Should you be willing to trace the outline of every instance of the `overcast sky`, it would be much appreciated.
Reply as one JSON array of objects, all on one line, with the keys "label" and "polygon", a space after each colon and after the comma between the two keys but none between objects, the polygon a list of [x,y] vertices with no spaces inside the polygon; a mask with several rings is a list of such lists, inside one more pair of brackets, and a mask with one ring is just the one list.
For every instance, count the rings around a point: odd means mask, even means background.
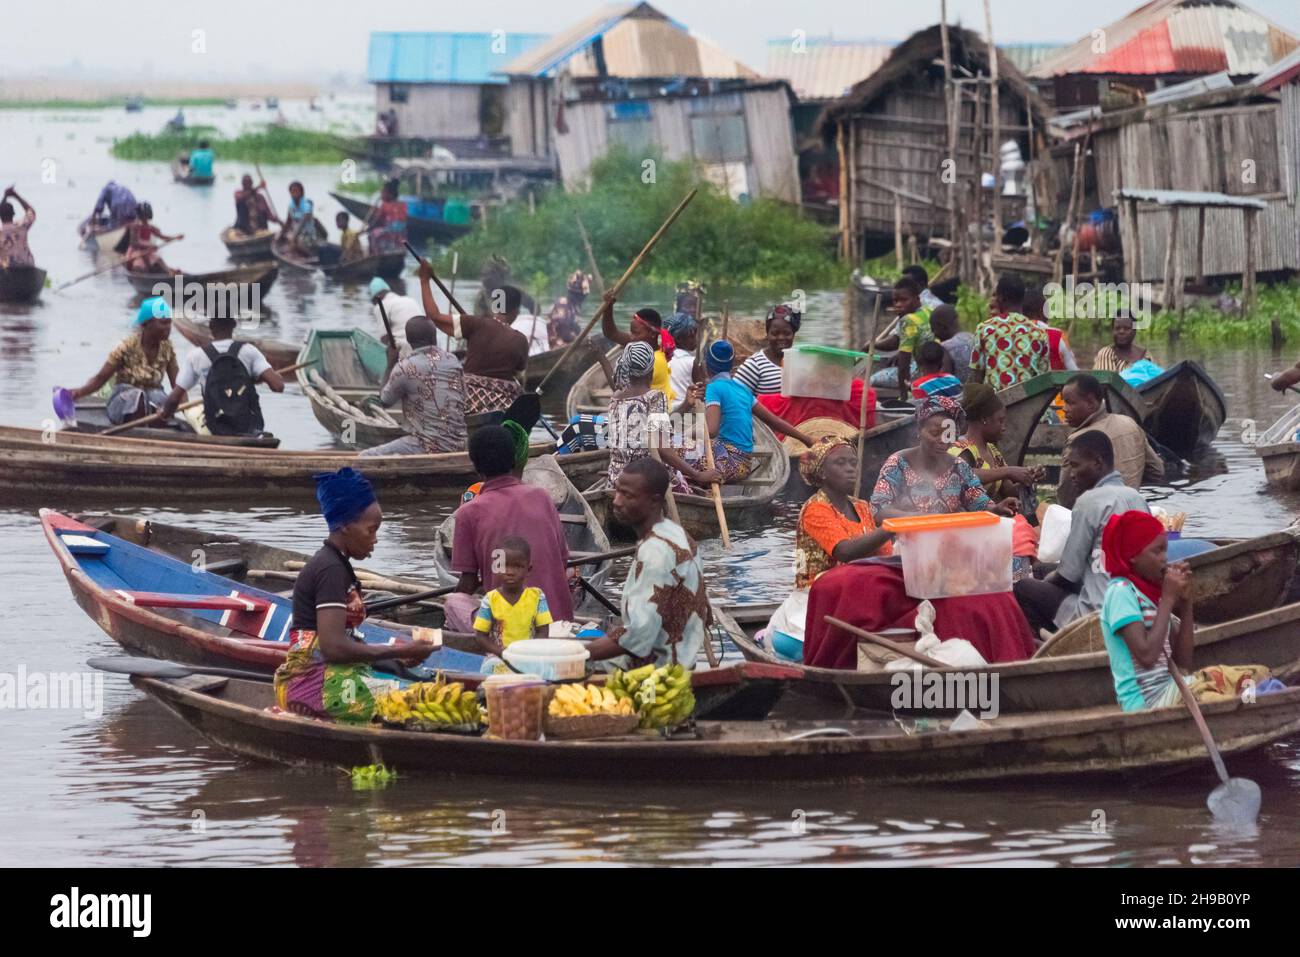
[{"label": "overcast sky", "polygon": [[[132,0],[124,4],[93,0],[8,0],[0,42],[0,70],[11,75],[59,70],[77,61],[85,70],[126,70],[153,61],[155,74],[250,79],[248,71],[301,75],[363,72],[370,30],[558,32],[598,8],[599,0],[480,0],[474,4],[437,0],[205,0]],[[766,42],[802,29],[810,36],[901,39],[938,19],[938,0],[659,0],[654,5],[757,69],[764,67]],[[1126,14],[1139,4],[1134,0],[992,0],[995,39],[1002,41],[1071,41]],[[1249,6],[1292,32],[1300,33],[1300,0],[1256,0]],[[982,0],[949,0],[950,18],[983,31]],[[200,59],[190,52],[192,32],[204,29],[207,51]]]}]

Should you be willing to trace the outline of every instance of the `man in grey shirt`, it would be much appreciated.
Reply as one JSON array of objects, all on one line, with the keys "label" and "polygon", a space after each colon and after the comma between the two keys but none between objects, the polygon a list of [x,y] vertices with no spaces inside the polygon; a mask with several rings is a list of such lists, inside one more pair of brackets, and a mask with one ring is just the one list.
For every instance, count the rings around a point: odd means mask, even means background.
[{"label": "man in grey shirt", "polygon": [[1111,515],[1133,510],[1150,512],[1140,493],[1128,487],[1114,465],[1114,452],[1110,440],[1103,432],[1091,430],[1077,434],[1066,452],[1064,466],[1078,489],[1084,490],[1076,500],[1072,511],[1070,530],[1058,569],[1041,581],[1028,578],[1015,583],[1014,594],[1036,636],[1063,627],[1070,622],[1100,609],[1110,577],[1105,570],[1100,547],[1102,532]]},{"label": "man in grey shirt", "polygon": [[464,371],[459,359],[435,345],[436,326],[425,316],[408,319],[404,332],[412,351],[406,358],[400,358],[399,348],[390,343],[388,347],[388,364],[379,400],[386,407],[401,401],[406,435],[362,453],[363,457],[459,452],[467,448],[467,433],[464,410]]}]

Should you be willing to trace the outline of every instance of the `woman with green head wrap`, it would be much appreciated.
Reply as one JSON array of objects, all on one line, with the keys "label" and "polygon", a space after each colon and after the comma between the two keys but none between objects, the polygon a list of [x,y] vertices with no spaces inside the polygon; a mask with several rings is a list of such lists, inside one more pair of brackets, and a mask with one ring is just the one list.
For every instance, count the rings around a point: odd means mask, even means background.
[{"label": "woman with green head wrap", "polygon": [[995,443],[1002,436],[1006,426],[1006,412],[1005,407],[991,386],[983,383],[969,383],[964,387],[961,404],[967,420],[965,431],[948,450],[950,455],[960,458],[973,469],[988,493],[995,501],[1019,495],[1017,486],[1030,488],[1043,478],[1042,468],[1027,468],[1009,465]]}]

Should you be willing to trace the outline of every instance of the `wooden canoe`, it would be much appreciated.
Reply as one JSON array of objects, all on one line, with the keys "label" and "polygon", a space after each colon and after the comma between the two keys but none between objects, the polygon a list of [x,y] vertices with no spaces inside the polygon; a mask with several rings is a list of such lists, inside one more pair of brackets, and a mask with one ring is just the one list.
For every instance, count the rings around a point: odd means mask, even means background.
[{"label": "wooden canoe", "polygon": [[0,303],[27,303],[36,301],[44,287],[47,272],[35,266],[11,266],[9,267],[0,267]]},{"label": "wooden canoe", "polygon": [[1295,438],[1300,428],[1300,405],[1278,419],[1259,439],[1255,447],[1255,453],[1261,458],[1268,484],[1286,491],[1300,491],[1300,442]]},{"label": "wooden canoe", "polygon": [[[273,696],[270,684],[242,679],[193,676],[178,679],[132,678],[132,682],[213,744],[250,759],[332,770],[381,762],[402,772],[557,779],[620,784],[630,780],[709,782],[943,783],[1007,779],[1026,780],[1193,771],[1208,774],[1208,760],[1197,727],[1181,706],[1126,714],[1114,706],[1042,715],[1002,715],[968,731],[926,730],[898,719],[830,721],[700,721],[690,736],[633,735],[582,741],[517,741],[339,725],[271,712]],[[1230,756],[1256,749],[1300,731],[1300,689],[1290,689],[1247,703],[1235,699],[1202,707],[1219,750]]]},{"label": "wooden canoe", "polygon": [[[242,326],[236,328],[235,339],[248,342],[257,347],[275,369],[286,368],[295,364],[301,348],[285,341],[271,338],[263,338],[252,336]],[[172,319],[173,327],[189,342],[197,347],[202,347],[214,341],[207,323],[189,318],[177,312]]]},{"label": "wooden canoe", "polygon": [[405,251],[371,255],[346,262],[341,262],[331,265],[320,264],[320,269],[330,279],[341,282],[365,282],[377,276],[388,278],[400,277],[405,260]]},{"label": "wooden canoe", "polygon": [[101,253],[114,253],[126,230],[126,225],[111,227],[97,226],[91,225],[89,221],[85,221],[78,227],[78,232],[83,248],[89,248]]},{"label": "wooden canoe", "polygon": [[221,232],[221,240],[226,247],[230,258],[237,260],[271,260],[271,245],[277,233],[269,229],[251,234],[246,234],[231,226]]},{"label": "wooden canoe", "polygon": [[[126,271],[127,278],[139,294],[146,296],[158,294],[154,291],[161,287],[167,291],[160,293],[170,301],[178,278],[186,286],[193,284],[205,286],[227,287],[240,285],[256,287],[260,298],[268,294],[280,272],[275,263],[258,263],[203,274],[183,273],[179,276],[163,273],[145,273]],[[187,297],[191,294],[187,288],[184,292]]]},{"label": "wooden canoe", "polygon": [[[785,488],[789,477],[790,461],[773,432],[762,421],[754,420],[754,453],[759,463],[744,482],[722,486],[722,502],[729,527],[733,529],[760,524],[770,517],[772,502]],[[717,537],[720,533],[714,498],[706,494],[674,495],[681,525],[694,539]],[[613,492],[606,477],[583,493],[596,514],[607,527],[613,522],[612,506]]]},{"label": "wooden canoe", "polygon": [[[273,562],[279,550],[266,551],[218,536],[205,536],[196,544],[191,529],[168,535],[173,550],[183,542],[190,547],[173,556],[154,543],[147,547],[45,508],[40,513],[44,534],[63,571],[76,601],[98,626],[130,653],[197,665],[233,667],[270,674],[285,658],[292,600],[268,589],[246,584],[193,565],[201,557],[208,568],[235,566],[247,576],[249,556],[260,563]],[[789,667],[734,663],[715,669],[698,669],[692,678],[698,713],[730,718],[763,718],[777,702],[795,673]],[[420,671],[445,670],[471,687],[479,685],[482,656],[446,646],[427,658]],[[367,643],[385,644],[404,633],[404,626],[367,621],[357,631]],[[148,542],[166,527],[121,517],[113,525]],[[254,612],[219,608],[231,596],[255,604]],[[725,612],[714,610],[721,629],[739,630]]]},{"label": "wooden canoe", "polygon": [[[311,503],[315,497],[314,473],[350,466],[360,468],[373,483],[384,500],[460,494],[479,477],[466,452],[359,458],[350,451],[289,451],[277,449],[235,448],[58,432],[54,442],[44,442],[42,430],[0,426],[0,494],[27,500],[36,495],[75,494],[139,497],[142,489],[165,488],[169,496],[190,499],[230,499]],[[553,443],[532,445],[532,455],[553,453]]]},{"label": "wooden canoe", "polygon": [[1158,376],[1137,387],[1136,391],[1147,402],[1148,410],[1144,425],[1150,436],[1182,458],[1189,459],[1199,450],[1212,444],[1227,415],[1226,401],[1221,390],[1200,364],[1193,360],[1182,360]]},{"label": "wooden canoe", "polygon": [[171,161],[170,166],[174,181],[192,186],[205,186],[212,185],[215,181],[215,176],[197,176],[190,171],[187,159],[178,156]]},{"label": "wooden canoe", "polygon": [[[606,380],[602,367],[599,363],[592,363],[585,371],[581,372],[568,391],[565,414],[568,421],[578,414],[607,414],[613,391]],[[622,346],[616,346],[607,351],[607,357],[612,364],[616,363],[622,351]],[[583,350],[584,346],[579,346],[575,353]],[[585,361],[592,362],[589,356]]]},{"label": "wooden canoe", "polygon": [[383,409],[371,406],[361,407],[363,401],[378,394],[387,363],[387,349],[379,340],[363,330],[316,330],[312,331],[296,362],[301,363],[314,361],[313,365],[298,369],[296,376],[318,422],[334,437],[360,449],[370,448],[395,440],[405,434],[401,408]]},{"label": "wooden canoe", "polygon": [[[190,445],[275,449],[280,445],[280,439],[269,433],[246,436],[222,436],[197,433],[184,420],[174,418],[171,422],[133,428],[120,433],[124,437],[184,443]],[[108,418],[106,405],[102,402],[82,402],[76,406],[77,424],[73,431],[96,435],[115,425]]]},{"label": "wooden canoe", "polygon": [[[448,223],[443,220],[411,215],[408,210],[407,227],[408,237],[412,244],[418,246],[431,240],[445,244],[470,233],[472,224],[462,224]],[[373,205],[365,202],[353,196],[332,192],[329,195],[351,214],[366,223],[374,209]]]},{"label": "wooden canoe", "polygon": [[[584,343],[578,346],[558,370],[551,374],[563,357],[567,346],[530,356],[527,362],[525,378],[525,389],[536,390],[546,376],[551,373],[547,386],[548,393],[567,396],[578,380],[593,367],[599,372],[599,365],[592,362],[591,356]],[[602,336],[592,334],[597,343],[606,344]]]},{"label": "wooden canoe", "polygon": [[[959,675],[997,674],[999,707],[1006,713],[1094,707],[1111,704],[1116,700],[1108,655],[1103,651],[1000,663],[982,668],[942,668],[934,671]],[[1300,602],[1196,630],[1194,663],[1197,668],[1217,664],[1261,664],[1285,674],[1300,670]],[[895,671],[856,671],[810,667],[796,664],[803,679],[794,686],[798,693],[874,711],[892,711]],[[791,664],[748,636],[734,638],[743,655],[751,661]]]}]

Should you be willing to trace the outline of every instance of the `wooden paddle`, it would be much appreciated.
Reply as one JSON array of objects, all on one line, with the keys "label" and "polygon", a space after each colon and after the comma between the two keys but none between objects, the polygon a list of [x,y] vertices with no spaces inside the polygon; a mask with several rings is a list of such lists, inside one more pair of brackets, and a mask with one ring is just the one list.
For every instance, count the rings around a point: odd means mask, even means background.
[{"label": "wooden paddle", "polygon": [[[60,292],[85,280],[112,270],[118,267],[122,266],[144,254],[143,250],[131,254],[125,255],[120,259],[106,266],[82,275],[59,286],[54,288],[53,292]],[[152,248],[157,250],[177,241],[181,237],[165,241]]]},{"label": "wooden paddle", "polygon": [[582,576],[578,576],[577,580],[580,586],[601,605],[615,616],[621,616],[621,609],[614,605],[611,600]]},{"label": "wooden paddle", "polygon": [[1253,824],[1257,819],[1261,801],[1261,792],[1257,783],[1250,779],[1229,777],[1222,757],[1209,729],[1199,705],[1171,657],[1167,662],[1170,673],[1200,733],[1221,783],[1208,796],[1207,805],[1216,819],[1224,822],[1238,824]]},{"label": "wooden paddle", "polygon": [[[279,217],[269,187],[262,187],[263,192],[265,193],[268,205],[274,219],[279,222]],[[260,183],[265,183],[265,179],[260,168],[260,163],[255,163],[255,168]]]},{"label": "wooden paddle", "polygon": [[[102,436],[112,436],[153,422],[162,421],[163,417],[160,411],[138,419],[123,423],[104,430],[98,434]],[[275,370],[278,374],[282,376],[307,366],[315,364],[318,360],[312,359],[301,363]],[[177,407],[176,412],[184,411],[201,405],[205,401],[201,398],[189,401]]]},{"label": "wooden paddle", "polygon": [[383,303],[382,298],[380,298],[377,303],[386,332],[388,339],[389,346],[396,346],[393,330],[392,326]]},{"label": "wooden paddle", "polygon": [[932,668],[943,668],[949,666],[944,663],[875,634],[866,631],[834,617],[828,615],[823,618],[826,623],[846,631],[862,639],[873,643]]},{"label": "wooden paddle", "polygon": [[612,312],[613,303],[646,258],[667,231],[698,193],[698,189],[692,189],[678,205],[645,245],[612,289],[606,293],[601,306],[576,339],[570,343],[559,360],[546,375],[534,391],[540,393],[553,374],[566,363],[574,349],[588,336],[598,321],[602,320],[605,315]]},{"label": "wooden paddle", "polygon": [[185,666],[169,661],[132,656],[108,656],[88,659],[86,664],[99,671],[145,677],[166,679],[183,678],[195,675],[205,675],[234,678],[269,683],[273,681],[273,675],[269,674],[212,666]]},{"label": "wooden paddle", "polygon": [[[723,504],[720,483],[712,483],[711,488],[711,493],[720,527],[721,535],[724,549],[730,549],[730,537]],[[705,459],[706,467],[710,470],[716,468],[711,439],[706,436],[705,445]]]},{"label": "wooden paddle", "polygon": [[597,285],[597,294],[603,298],[606,288],[604,280],[596,261],[594,254],[581,214],[575,211],[575,216],[581,239],[592,271],[592,275]]},{"label": "wooden paddle", "polygon": [[434,272],[430,264],[407,241],[403,244],[419,264],[429,266],[433,281],[439,289],[446,296],[451,307],[455,308],[461,315],[470,315],[455,298],[451,290],[446,287]]},{"label": "wooden paddle", "polygon": [[864,438],[866,427],[867,406],[875,349],[875,340],[878,330],[878,324],[881,308],[881,297],[877,295],[874,303],[870,337],[867,350],[868,356],[864,378],[864,386],[860,412],[857,472],[855,482],[854,499],[860,499],[862,488],[865,460],[865,443]]},{"label": "wooden paddle", "polygon": [[[681,525],[680,517],[674,493],[670,485],[666,492],[666,501],[670,519],[674,524]],[[650,450],[650,454],[653,459],[663,465],[662,459],[659,450],[656,445],[651,445]]]}]

